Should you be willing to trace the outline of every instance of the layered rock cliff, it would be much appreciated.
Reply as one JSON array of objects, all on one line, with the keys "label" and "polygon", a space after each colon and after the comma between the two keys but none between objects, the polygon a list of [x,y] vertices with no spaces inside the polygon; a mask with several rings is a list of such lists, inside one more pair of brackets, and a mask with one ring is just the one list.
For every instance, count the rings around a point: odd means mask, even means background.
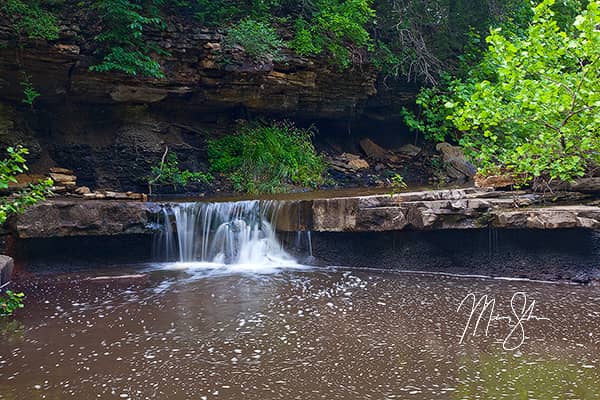
[{"label": "layered rock cliff", "polygon": [[[158,161],[166,143],[177,151],[187,167],[203,168],[203,148],[206,137],[231,131],[236,119],[263,116],[296,119],[311,122],[323,119],[356,120],[366,115],[379,119],[386,117],[413,98],[416,88],[399,84],[381,83],[374,68],[369,65],[355,65],[352,69],[341,71],[324,60],[296,56],[290,51],[284,51],[283,59],[275,63],[255,63],[234,52],[225,63],[218,55],[223,45],[223,31],[203,29],[184,17],[168,17],[166,30],[147,32],[147,39],[170,52],[159,56],[166,77],[162,79],[134,77],[118,73],[99,73],[90,71],[89,66],[98,62],[94,38],[99,32],[98,23],[73,3],[67,2],[60,11],[60,32],[58,40],[48,41],[17,38],[5,15],[0,17],[0,147],[21,143],[30,148],[34,171],[57,165],[75,170],[82,183],[94,187],[139,190],[150,167]],[[20,84],[26,75],[40,95],[33,109],[22,103],[23,89]]]}]

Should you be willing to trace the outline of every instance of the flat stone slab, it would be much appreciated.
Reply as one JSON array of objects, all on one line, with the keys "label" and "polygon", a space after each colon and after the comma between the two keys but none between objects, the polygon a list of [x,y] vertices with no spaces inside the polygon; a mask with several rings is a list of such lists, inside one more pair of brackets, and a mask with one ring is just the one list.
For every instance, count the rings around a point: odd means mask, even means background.
[{"label": "flat stone slab", "polygon": [[[475,229],[484,227],[546,229],[576,228],[600,229],[600,207],[581,205],[569,206],[561,205],[538,207],[542,203],[549,200],[543,195],[519,191],[505,192],[488,189],[466,188],[415,192],[347,198],[318,199],[311,202],[312,217],[307,229],[319,232],[357,232],[374,231],[460,229]],[[553,193],[553,201],[584,201],[588,195],[572,192]]]},{"label": "flat stone slab", "polygon": [[494,219],[492,226],[499,228],[518,228],[541,229],[554,229],[577,228],[600,229],[600,207],[581,205],[574,205],[572,206],[554,206],[539,208],[528,208],[516,210],[504,210],[494,211]]},{"label": "flat stone slab", "polygon": [[154,232],[152,227],[153,215],[161,208],[157,204],[134,201],[72,200],[49,200],[28,208],[24,214],[16,216],[12,222],[12,228],[19,239],[78,236],[103,236],[137,234],[149,234]]},{"label": "flat stone slab", "polygon": [[[576,192],[554,192],[550,200],[543,195],[520,191],[502,192],[489,189],[465,188],[400,193],[389,195],[379,195],[303,200],[281,200],[276,226],[279,231],[286,232],[304,231],[327,232],[376,232],[410,230],[475,229],[486,227],[525,229],[571,229],[575,228],[600,229],[600,207],[596,205],[564,205],[565,201],[581,203],[591,196]],[[14,217],[10,227],[19,239],[79,236],[102,236],[144,234],[153,234],[156,230],[157,213],[161,210],[161,204],[135,201],[57,199],[47,201],[27,209],[24,214]],[[547,203],[553,204],[549,206],[542,206]]]}]

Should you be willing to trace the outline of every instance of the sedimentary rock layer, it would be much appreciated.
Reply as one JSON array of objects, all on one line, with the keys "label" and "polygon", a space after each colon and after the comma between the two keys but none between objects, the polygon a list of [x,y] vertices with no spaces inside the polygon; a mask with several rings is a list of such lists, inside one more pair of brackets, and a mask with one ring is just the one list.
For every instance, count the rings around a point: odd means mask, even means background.
[{"label": "sedimentary rock layer", "polygon": [[[282,200],[277,222],[277,229],[285,232],[304,231],[309,230],[319,232],[374,232],[414,230],[478,229],[484,227],[530,229],[556,229],[569,228],[600,229],[600,207],[591,200],[589,204],[571,205],[563,203],[569,200],[585,201],[588,195],[571,192],[554,193],[551,200],[564,202],[552,203],[543,195],[524,192],[502,192],[469,188],[399,193],[395,194],[306,200]],[[48,201],[32,207],[12,220],[12,229],[19,238],[148,234],[155,232],[157,214],[161,208],[161,204],[136,201],[61,199]]]}]

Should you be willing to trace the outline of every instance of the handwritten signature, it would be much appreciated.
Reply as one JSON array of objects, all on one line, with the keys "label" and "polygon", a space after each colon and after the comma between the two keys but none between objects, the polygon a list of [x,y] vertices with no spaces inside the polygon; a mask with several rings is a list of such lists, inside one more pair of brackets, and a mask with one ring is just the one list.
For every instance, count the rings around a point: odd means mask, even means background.
[{"label": "handwritten signature", "polygon": [[488,336],[490,325],[493,321],[506,321],[511,329],[509,333],[505,338],[502,344],[503,348],[508,351],[512,351],[517,349],[522,346],[526,338],[524,323],[533,320],[549,320],[549,318],[541,317],[534,315],[536,301],[532,300],[529,304],[526,293],[522,292],[515,292],[511,298],[510,305],[512,316],[502,316],[495,313],[496,302],[495,298],[490,298],[486,295],[482,295],[478,301],[475,293],[469,293],[460,303],[457,309],[457,313],[464,307],[468,310],[467,304],[471,300],[471,306],[467,322],[460,339],[459,343],[462,344],[472,326],[472,336],[475,337],[483,323],[485,324],[485,336]]}]

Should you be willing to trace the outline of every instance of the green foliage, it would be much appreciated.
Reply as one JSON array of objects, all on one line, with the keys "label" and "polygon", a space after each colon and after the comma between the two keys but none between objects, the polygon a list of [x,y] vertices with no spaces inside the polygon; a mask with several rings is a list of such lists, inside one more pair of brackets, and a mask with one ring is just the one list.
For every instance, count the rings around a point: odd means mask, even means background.
[{"label": "green foliage", "polygon": [[486,173],[505,169],[525,178],[543,178],[569,180],[579,176],[600,164],[600,90],[600,28],[600,0],[591,1],[586,10],[575,18],[573,34],[560,29],[552,10],[554,0],[545,0],[534,9],[535,15],[525,37],[512,40],[502,35],[500,29],[493,29],[487,40],[490,46],[485,61],[496,67],[492,79],[475,82],[469,98],[446,104],[452,111],[451,119],[457,128],[464,132],[461,142],[471,159]]},{"label": "green foliage", "polygon": [[22,102],[32,107],[34,102],[40,95],[40,94],[34,87],[30,80],[29,76],[25,75],[25,79],[19,83],[23,89],[23,94],[24,98],[23,98]]},{"label": "green foliage", "polygon": [[231,181],[235,190],[252,193],[271,193],[287,191],[293,186],[315,187],[322,183],[326,165],[322,156],[318,155],[312,143],[312,131],[299,129],[288,123],[274,123],[272,124],[253,124],[244,128],[237,135],[231,135],[209,142],[208,152],[212,170],[216,172],[224,173]]},{"label": "green foliage", "polygon": [[[53,184],[52,180],[48,179],[31,185],[18,193],[7,196],[0,196],[0,226],[4,223],[10,214],[23,212],[26,207],[34,204],[45,199],[46,196],[51,193],[49,189]],[[10,147],[6,149],[8,157],[0,161],[0,190],[4,190],[8,189],[10,183],[17,183],[16,176],[27,171],[27,167],[25,157],[28,153],[27,149],[20,147]]]},{"label": "green foliage", "polygon": [[208,183],[212,181],[212,176],[206,173],[200,172],[192,172],[188,170],[181,170],[179,167],[179,161],[177,155],[174,153],[169,153],[167,149],[166,158],[158,165],[153,167],[151,172],[152,176],[148,181],[149,185],[159,184],[164,185],[170,185],[175,189],[180,188],[184,188],[191,183]]},{"label": "green foliage", "polygon": [[426,140],[441,142],[456,139],[456,130],[453,124],[448,118],[452,112],[446,106],[449,102],[457,98],[460,90],[468,90],[468,86],[462,85],[460,81],[452,81],[448,74],[443,77],[443,84],[438,86],[422,88],[417,96],[415,103],[418,110],[416,114],[406,108],[401,109],[401,113],[407,126],[412,130],[423,133]]},{"label": "green foliage", "polygon": [[102,31],[96,38],[102,45],[99,51],[102,56],[102,60],[99,64],[91,66],[90,70],[99,72],[118,71],[135,76],[139,74],[155,78],[163,78],[164,74],[158,62],[149,55],[153,52],[161,54],[165,52],[156,46],[147,42],[143,35],[145,29],[151,27],[163,27],[162,19],[158,16],[156,7],[162,3],[157,0],[151,1],[146,11],[139,0],[98,0],[94,5],[101,17],[102,23]]},{"label": "green foliage", "polygon": [[407,188],[408,186],[405,181],[404,178],[401,174],[395,173],[391,176],[390,182],[391,180],[392,195],[402,190]]},{"label": "green foliage", "polygon": [[19,36],[24,35],[31,39],[35,39],[54,40],[58,39],[59,29],[58,21],[54,15],[48,11],[43,9],[40,1],[4,0],[2,8],[11,22],[12,28],[16,31]]},{"label": "green foliage", "polygon": [[0,316],[2,317],[11,316],[16,310],[24,307],[23,301],[24,295],[23,293],[16,293],[7,289],[4,296],[0,296]]},{"label": "green foliage", "polygon": [[227,2],[211,0],[196,0],[193,5],[188,4],[188,7],[193,7],[194,14],[199,23],[206,26],[217,26],[220,24],[226,23],[242,14],[242,10],[240,5]]},{"label": "green foliage", "polygon": [[408,127],[423,133],[428,140],[459,140],[467,154],[483,173],[502,173],[511,172],[525,181],[535,178],[571,180],[598,166],[600,149],[597,112],[598,104],[598,32],[596,18],[598,2],[590,2],[587,11],[583,12],[585,2],[577,0],[559,1],[543,1],[532,10],[524,11],[521,5],[513,4],[512,18],[503,18],[499,28],[494,28],[485,42],[490,46],[486,51],[481,50],[478,33],[472,32],[464,52],[459,58],[460,68],[451,76],[444,76],[440,85],[422,89],[417,98],[416,114],[404,109],[403,114]]},{"label": "green foliage", "polygon": [[302,16],[295,21],[295,36],[290,45],[299,55],[316,55],[326,52],[331,56],[335,64],[343,68],[349,67],[352,63],[354,57],[360,57],[358,49],[372,46],[372,39],[366,27],[374,21],[375,11],[371,8],[372,0],[314,0],[307,16]]},{"label": "green foliage", "polygon": [[198,21],[202,24],[208,26],[217,26],[231,23],[244,18],[249,18],[257,20],[266,21],[272,19],[273,15],[280,7],[281,0],[244,0],[240,1],[228,0],[197,0],[193,1],[189,1],[186,7],[191,10]]},{"label": "green foliage", "polygon": [[286,45],[279,37],[276,30],[268,23],[254,20],[250,18],[246,18],[233,26],[228,30],[225,44],[227,48],[231,48],[237,45],[241,46],[250,57],[256,61],[263,61],[280,60],[280,49]]}]

